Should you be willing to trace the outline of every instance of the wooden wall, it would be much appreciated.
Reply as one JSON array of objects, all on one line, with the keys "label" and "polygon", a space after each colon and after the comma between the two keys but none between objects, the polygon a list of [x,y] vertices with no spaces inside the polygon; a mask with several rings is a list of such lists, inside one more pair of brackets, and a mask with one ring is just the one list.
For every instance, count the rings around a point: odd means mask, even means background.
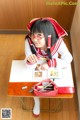
[{"label": "wooden wall", "polygon": [[[6,29],[10,30],[11,29],[15,30],[16,29],[26,29],[26,26],[27,24],[32,18],[37,17],[48,17],[48,16],[53,18],[57,20],[64,28],[65,30],[69,31],[71,26],[72,21],[75,8],[75,5],[61,5],[54,5],[54,1],[52,0],[0,0],[0,29],[2,30]],[[69,4],[69,2],[72,0],[65,0],[65,1],[63,0],[55,0],[55,2],[61,2],[63,1],[63,4],[65,4],[67,2]],[[74,0],[74,2],[76,1],[78,0]]]},{"label": "wooden wall", "polygon": [[77,5],[74,16],[72,24],[70,34],[71,32],[71,40],[72,46],[73,56],[74,60],[73,58],[74,61],[75,73],[75,83],[77,88],[76,89],[77,93],[76,91],[78,100],[79,115],[79,120],[80,120],[80,5],[80,1],[78,0],[79,4],[79,5]]}]

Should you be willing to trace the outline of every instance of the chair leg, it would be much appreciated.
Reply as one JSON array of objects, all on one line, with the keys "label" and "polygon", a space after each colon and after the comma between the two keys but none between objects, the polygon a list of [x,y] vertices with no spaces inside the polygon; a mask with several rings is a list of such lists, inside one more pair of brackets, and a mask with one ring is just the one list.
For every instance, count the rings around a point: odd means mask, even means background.
[{"label": "chair leg", "polygon": [[62,109],[63,103],[62,99],[57,99],[57,104],[55,108],[51,109],[50,106],[50,97],[49,99],[49,109],[43,110],[45,109],[41,109],[42,112],[60,112]]},{"label": "chair leg", "polygon": [[24,101],[24,97],[19,97],[20,102],[23,110],[32,111],[32,109],[27,108],[27,107]]},{"label": "chair leg", "polygon": [[[50,97],[49,100],[49,109],[41,109],[41,112],[58,112],[62,110],[63,103],[62,99],[58,98],[57,100],[57,104],[55,108],[51,109],[50,108]],[[32,109],[27,108],[26,104],[24,102],[24,97],[19,97],[22,107],[23,110],[32,111]]]}]

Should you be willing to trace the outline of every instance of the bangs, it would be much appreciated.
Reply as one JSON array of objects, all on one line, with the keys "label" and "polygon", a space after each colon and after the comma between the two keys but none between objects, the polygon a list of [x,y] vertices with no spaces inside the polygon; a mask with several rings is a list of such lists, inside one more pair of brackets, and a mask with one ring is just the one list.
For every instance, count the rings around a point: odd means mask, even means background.
[{"label": "bangs", "polygon": [[31,27],[31,29],[30,29],[32,33],[43,33],[44,35],[49,34],[49,27],[46,23],[46,22],[39,20],[38,21],[34,23]]},{"label": "bangs", "polygon": [[31,32],[34,33],[41,33],[42,30],[41,29],[39,24],[34,24],[31,28]]}]

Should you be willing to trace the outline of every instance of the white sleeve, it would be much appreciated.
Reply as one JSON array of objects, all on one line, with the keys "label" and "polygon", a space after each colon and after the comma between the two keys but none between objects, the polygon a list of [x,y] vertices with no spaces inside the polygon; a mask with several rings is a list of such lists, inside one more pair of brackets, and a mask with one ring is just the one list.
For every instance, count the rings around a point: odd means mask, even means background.
[{"label": "white sleeve", "polygon": [[32,54],[29,43],[27,39],[25,41],[25,53],[26,57],[27,57]]},{"label": "white sleeve", "polygon": [[71,63],[72,59],[73,59],[71,54],[68,49],[65,43],[64,42],[63,40],[58,50],[58,54],[59,53],[61,57],[56,59],[57,63],[57,67],[58,66],[62,68],[66,67]]}]

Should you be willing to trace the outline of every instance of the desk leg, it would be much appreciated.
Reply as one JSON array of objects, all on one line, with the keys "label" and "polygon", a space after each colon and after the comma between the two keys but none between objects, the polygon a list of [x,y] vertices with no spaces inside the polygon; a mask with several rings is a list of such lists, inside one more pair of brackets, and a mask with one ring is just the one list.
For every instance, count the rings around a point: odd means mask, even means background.
[{"label": "desk leg", "polygon": [[[57,104],[55,108],[51,109],[50,108],[50,97],[49,99],[49,109],[41,109],[41,112],[58,112],[62,110],[63,103],[62,99],[57,99]],[[19,97],[22,107],[23,110],[32,111],[32,109],[27,108],[24,102],[24,97]]]}]

